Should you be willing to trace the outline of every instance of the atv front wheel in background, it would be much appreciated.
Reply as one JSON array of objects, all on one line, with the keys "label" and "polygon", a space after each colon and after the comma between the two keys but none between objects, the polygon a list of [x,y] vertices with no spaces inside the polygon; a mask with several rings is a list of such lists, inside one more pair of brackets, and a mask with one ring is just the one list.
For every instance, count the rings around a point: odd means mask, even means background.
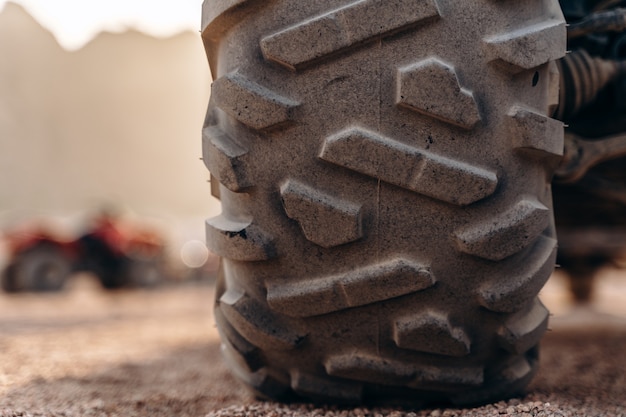
[{"label": "atv front wheel in background", "polygon": [[20,292],[24,291],[33,292],[47,292],[60,291],[65,285],[72,273],[72,264],[70,260],[63,249],[56,244],[44,242],[36,244],[32,247],[27,249],[16,255],[14,261],[4,270],[2,278],[2,286],[5,291],[10,292]]},{"label": "atv front wheel in background", "polygon": [[214,80],[203,136],[203,154],[224,213],[207,221],[207,245],[222,258],[215,311],[225,356],[236,374],[260,396],[279,400],[302,399],[339,403],[389,402],[418,404],[437,401],[472,404],[512,395],[524,388],[536,370],[538,343],[547,326],[548,312],[536,296],[554,268],[556,251],[549,180],[562,153],[563,124],[546,116],[558,93],[558,74],[552,61],[565,54],[565,25],[557,0],[344,0],[304,1],[206,0],[203,11],[203,36]]}]

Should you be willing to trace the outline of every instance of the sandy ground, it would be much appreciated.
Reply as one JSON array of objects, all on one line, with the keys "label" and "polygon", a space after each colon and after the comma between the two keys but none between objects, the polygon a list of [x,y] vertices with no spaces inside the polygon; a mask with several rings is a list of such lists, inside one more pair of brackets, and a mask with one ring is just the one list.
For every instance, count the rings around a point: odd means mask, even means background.
[{"label": "sandy ground", "polygon": [[104,293],[88,279],[79,280],[66,293],[46,296],[23,295],[15,296],[0,295],[0,416],[268,416],[368,416],[389,415],[394,417],[511,415],[518,416],[626,416],[626,273],[606,273],[598,288],[598,299],[593,312],[589,309],[571,311],[567,306],[562,280],[557,276],[543,291],[544,302],[555,312],[552,322],[552,331],[546,335],[542,348],[542,368],[524,397],[469,410],[449,409],[410,410],[319,407],[305,404],[283,405],[254,401],[230,375],[221,362],[217,332],[214,327],[211,310],[213,288],[209,285],[186,286],[152,291]]}]

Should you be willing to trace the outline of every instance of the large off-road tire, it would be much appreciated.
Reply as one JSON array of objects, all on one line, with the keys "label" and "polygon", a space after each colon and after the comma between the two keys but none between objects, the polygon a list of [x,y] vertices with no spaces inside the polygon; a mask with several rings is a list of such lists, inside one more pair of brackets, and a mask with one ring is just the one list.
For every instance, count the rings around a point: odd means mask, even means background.
[{"label": "large off-road tire", "polygon": [[203,10],[203,36],[214,80],[203,136],[203,153],[224,213],[207,221],[208,247],[222,257],[215,312],[226,358],[237,376],[262,397],[348,403],[450,401],[461,404],[479,403],[518,393],[528,382],[537,367],[537,345],[548,324],[548,312],[536,296],[553,269],[556,252],[549,181],[562,152],[562,124],[546,116],[558,92],[558,76],[551,62],[565,54],[565,26],[557,0],[343,0],[303,1],[207,0]]}]

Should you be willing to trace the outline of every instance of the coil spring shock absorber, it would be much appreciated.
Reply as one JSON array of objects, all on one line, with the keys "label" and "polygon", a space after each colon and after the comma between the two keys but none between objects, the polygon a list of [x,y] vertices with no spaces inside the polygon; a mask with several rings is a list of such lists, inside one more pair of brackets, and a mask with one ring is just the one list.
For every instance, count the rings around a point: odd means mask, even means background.
[{"label": "coil spring shock absorber", "polygon": [[[560,103],[553,116],[558,119],[567,122],[577,115],[580,110],[594,102],[600,92],[609,84],[626,72],[626,63],[620,58],[624,55],[619,51],[613,51],[612,56],[616,59],[605,59],[597,57],[592,57],[585,49],[577,49],[558,62],[560,74]],[[626,29],[626,8],[618,7],[610,10],[606,10],[621,2],[606,1],[596,5],[595,12],[578,21],[568,23],[568,43],[576,42],[590,35],[597,34],[616,34],[623,33]],[[619,47],[619,43],[613,47]]]}]

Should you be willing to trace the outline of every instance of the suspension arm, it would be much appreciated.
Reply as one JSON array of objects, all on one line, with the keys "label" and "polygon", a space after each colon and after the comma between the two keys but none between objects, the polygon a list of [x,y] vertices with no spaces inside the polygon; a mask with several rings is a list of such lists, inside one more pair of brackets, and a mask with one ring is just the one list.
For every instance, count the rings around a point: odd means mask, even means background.
[{"label": "suspension arm", "polygon": [[602,162],[624,156],[626,156],[626,134],[621,134],[599,139],[586,139],[573,134],[566,134],[564,155],[561,164],[556,173],[556,178],[559,182],[566,183],[571,183],[579,180],[593,167]]}]

